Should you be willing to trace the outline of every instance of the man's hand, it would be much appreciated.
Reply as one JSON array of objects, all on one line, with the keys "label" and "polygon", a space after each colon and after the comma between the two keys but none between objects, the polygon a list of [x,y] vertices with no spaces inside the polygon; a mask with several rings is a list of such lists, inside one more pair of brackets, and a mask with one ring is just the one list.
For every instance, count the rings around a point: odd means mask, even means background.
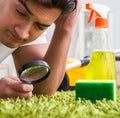
[{"label": "man's hand", "polygon": [[19,80],[17,77],[10,76],[6,76],[0,79],[0,98],[14,98],[14,99],[18,97],[20,98],[24,98],[22,97],[26,98],[30,98],[32,96],[33,86],[33,85],[24,84],[20,81]]},{"label": "man's hand", "polygon": [[76,0],[76,7],[72,13],[66,15],[62,15],[55,21],[56,29],[57,30],[62,31],[60,32],[65,32],[66,34],[66,31],[70,31],[70,33],[72,29],[73,31],[73,28],[75,25],[77,19],[80,12],[81,5],[80,4],[80,0]]}]

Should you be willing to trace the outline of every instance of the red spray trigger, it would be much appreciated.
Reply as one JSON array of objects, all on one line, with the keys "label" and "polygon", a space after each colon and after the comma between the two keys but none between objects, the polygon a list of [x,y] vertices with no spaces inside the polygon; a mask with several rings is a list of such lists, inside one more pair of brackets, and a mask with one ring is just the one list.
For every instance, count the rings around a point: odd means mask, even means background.
[{"label": "red spray trigger", "polygon": [[108,18],[107,20],[108,13],[110,9],[108,7],[101,5],[89,3],[86,4],[86,9],[90,11],[90,15],[88,19],[88,23],[91,23],[95,18],[95,27],[97,28],[108,27]]},{"label": "red spray trigger", "polygon": [[94,10],[92,8],[92,4],[88,3],[87,5],[86,3],[86,9],[91,11],[90,14],[88,21],[88,23],[90,23],[97,17],[101,17],[101,15]]}]

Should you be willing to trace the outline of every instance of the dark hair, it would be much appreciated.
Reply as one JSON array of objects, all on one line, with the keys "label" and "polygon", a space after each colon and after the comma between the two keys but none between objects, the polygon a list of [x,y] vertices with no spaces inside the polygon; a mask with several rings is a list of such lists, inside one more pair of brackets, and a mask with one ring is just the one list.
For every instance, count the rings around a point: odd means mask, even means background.
[{"label": "dark hair", "polygon": [[62,14],[66,14],[71,12],[75,9],[76,5],[76,0],[36,0],[36,2],[38,2],[42,5],[48,8],[56,8],[61,10],[62,12]]}]

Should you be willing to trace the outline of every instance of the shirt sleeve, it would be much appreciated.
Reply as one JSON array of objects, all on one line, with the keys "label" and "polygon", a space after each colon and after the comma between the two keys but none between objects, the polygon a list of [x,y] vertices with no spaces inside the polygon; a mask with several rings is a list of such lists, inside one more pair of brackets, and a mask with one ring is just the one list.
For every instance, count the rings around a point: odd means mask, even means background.
[{"label": "shirt sleeve", "polygon": [[43,44],[48,43],[47,38],[47,31],[45,32],[41,35],[35,40],[29,43],[27,43],[21,46],[31,45],[36,44]]}]

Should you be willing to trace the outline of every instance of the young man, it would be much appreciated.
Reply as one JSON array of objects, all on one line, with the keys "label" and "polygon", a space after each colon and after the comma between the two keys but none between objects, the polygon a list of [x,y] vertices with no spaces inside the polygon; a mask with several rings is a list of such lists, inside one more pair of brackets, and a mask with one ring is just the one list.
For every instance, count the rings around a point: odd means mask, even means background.
[{"label": "young man", "polygon": [[[65,71],[66,61],[67,55],[71,41],[72,33],[76,20],[80,10],[80,0],[0,0],[0,37],[1,47],[4,48],[4,53],[3,53],[0,61],[1,61],[7,56],[11,53],[13,56],[17,72],[22,66],[22,65],[28,62],[35,60],[44,60],[49,64],[51,71],[51,72],[48,78],[42,82],[37,84],[30,85],[26,84],[24,84],[17,78],[19,77],[11,76],[6,76],[1,78],[0,81],[0,98],[11,98],[22,97],[29,98],[34,94],[52,95],[54,94],[61,83],[62,82]],[[45,40],[41,38],[44,37],[44,32],[52,23],[55,23],[55,28],[53,36],[50,45],[43,43],[41,43]],[[34,41],[39,35],[43,35],[40,39],[40,43],[35,43]],[[76,3],[76,8],[75,6]],[[25,44],[27,45],[22,45]]]}]

